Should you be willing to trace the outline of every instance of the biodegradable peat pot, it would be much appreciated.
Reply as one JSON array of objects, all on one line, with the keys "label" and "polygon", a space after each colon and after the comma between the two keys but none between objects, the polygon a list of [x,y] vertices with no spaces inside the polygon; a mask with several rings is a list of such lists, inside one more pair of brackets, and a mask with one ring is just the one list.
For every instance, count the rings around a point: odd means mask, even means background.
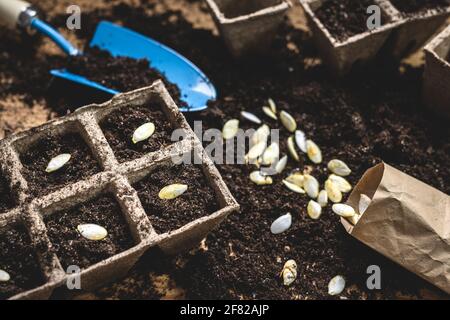
[{"label": "biodegradable peat pot", "polygon": [[342,41],[337,40],[317,17],[314,12],[324,4],[327,0],[299,0],[306,14],[316,44],[325,63],[329,65],[337,75],[343,75],[348,73],[355,64],[363,64],[373,59],[385,43],[392,31],[395,25],[392,14],[385,7],[375,0],[375,3],[380,4],[381,12],[385,23],[380,28],[352,36]]},{"label": "biodegradable peat pot", "polygon": [[448,26],[425,47],[425,65],[423,85],[423,98],[424,102],[429,108],[450,119],[450,64],[448,60],[450,53],[450,26]]},{"label": "biodegradable peat pot", "polygon": [[[42,272],[44,281],[35,287],[24,290],[9,299],[44,299],[49,297],[56,288],[64,291],[67,281],[71,276],[66,273],[68,266],[80,263],[81,289],[89,290],[123,276],[150,247],[159,246],[166,252],[175,253],[193,246],[229,214],[240,209],[217,170],[205,152],[200,142],[180,112],[161,81],[157,81],[149,87],[118,95],[106,103],[83,107],[69,115],[24,132],[10,136],[0,142],[0,173],[8,183],[11,192],[16,200],[16,205],[8,211],[0,213],[0,236],[20,224],[30,239],[26,249],[31,250],[36,257],[34,266]],[[181,221],[178,226],[167,225],[170,231],[159,234],[152,224],[153,213],[145,210],[137,191],[131,184],[163,166],[176,166],[184,170],[186,164],[177,164],[172,161],[185,154],[193,154],[204,161],[200,164],[212,197],[218,203],[216,212],[200,212],[201,217],[187,223]],[[51,135],[50,145],[58,136],[74,132],[78,134],[99,164],[99,171],[51,190],[44,189],[38,194],[31,192],[39,183],[29,181],[29,176],[23,174],[27,165],[23,156],[36,143]],[[178,142],[171,142],[152,151],[145,152],[128,161],[120,161],[101,124],[104,118],[116,111],[122,112],[126,115],[139,109],[158,110],[166,119],[155,122],[162,135],[164,121],[173,129],[179,129],[184,138]],[[94,219],[101,219],[108,232],[104,250],[101,242],[83,239],[72,224],[99,223]],[[73,173],[69,168],[85,162],[81,160],[68,166],[63,177]],[[40,166],[35,169],[37,175],[41,171]]]},{"label": "biodegradable peat pot", "polygon": [[214,20],[227,46],[234,57],[240,57],[248,54],[265,52],[275,36],[277,28],[282,21],[287,10],[291,7],[291,3],[287,0],[206,0]]}]

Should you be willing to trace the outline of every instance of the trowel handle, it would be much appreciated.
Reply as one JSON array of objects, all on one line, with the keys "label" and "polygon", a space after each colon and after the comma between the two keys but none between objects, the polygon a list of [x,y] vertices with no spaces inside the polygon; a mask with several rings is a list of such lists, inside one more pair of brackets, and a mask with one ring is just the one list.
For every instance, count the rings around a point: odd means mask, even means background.
[{"label": "trowel handle", "polygon": [[20,0],[0,0],[0,24],[8,26],[12,28],[19,26],[25,27],[28,26],[32,18],[36,16],[36,11],[31,8],[31,4],[27,2]]}]

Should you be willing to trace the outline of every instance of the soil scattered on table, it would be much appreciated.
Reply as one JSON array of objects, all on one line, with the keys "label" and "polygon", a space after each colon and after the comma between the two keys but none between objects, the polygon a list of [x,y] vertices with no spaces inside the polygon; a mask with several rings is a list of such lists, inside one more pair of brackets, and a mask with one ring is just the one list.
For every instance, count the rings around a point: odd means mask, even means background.
[{"label": "soil scattered on table", "polygon": [[15,201],[10,189],[9,184],[7,180],[2,174],[0,171],[0,213],[3,213],[10,209],[12,209],[15,205]]},{"label": "soil scattered on table", "polygon": [[[86,268],[92,265],[124,251],[130,248],[135,244],[119,205],[113,196],[108,194],[104,194],[89,201],[67,210],[53,213],[45,218],[49,238],[55,248],[63,267],[66,268],[71,265],[76,265],[82,268]],[[105,239],[97,241],[87,239],[81,236],[77,229],[79,224],[96,224],[106,229],[108,234]]]},{"label": "soil scattered on table", "polygon": [[413,14],[422,11],[433,9],[442,10],[446,7],[450,6],[450,1],[446,0],[390,0],[394,7],[403,13],[408,14]]},{"label": "soil scattered on table", "polygon": [[[172,127],[163,111],[155,104],[147,106],[127,108],[122,108],[112,112],[100,121],[100,125],[119,162],[123,162],[136,159],[150,152],[154,152],[171,144]],[[155,126],[155,131],[149,139],[133,144],[132,137],[135,130],[147,122],[152,122]]]},{"label": "soil scattered on table", "polygon": [[[158,169],[149,174],[149,176],[138,182],[133,186],[137,191],[142,204],[153,226],[158,233],[163,233],[175,230],[194,220],[213,213],[219,209],[214,190],[208,184],[201,167],[197,165],[175,165],[171,167]],[[175,183],[188,185],[187,191],[177,198],[170,200],[164,200],[159,198],[158,194],[162,188]]]},{"label": "soil scattered on table", "polygon": [[368,20],[367,8],[371,5],[375,4],[373,0],[360,0],[356,1],[352,0],[327,0],[315,12],[316,16],[329,32],[339,41],[343,41],[357,34],[360,34],[369,31],[367,27],[367,18]]},{"label": "soil scattered on table", "polygon": [[42,285],[45,281],[36,258],[33,248],[30,243],[30,239],[28,234],[24,227],[20,226],[15,226],[10,228],[2,228],[0,231],[0,269],[6,271],[11,277],[9,281],[3,282],[0,281],[0,299],[6,299],[17,294]]},{"label": "soil scattered on table", "polygon": [[244,0],[246,1],[234,2],[228,2],[218,1],[218,3],[224,2],[225,5],[219,6],[221,10],[226,18],[234,18],[254,13],[261,10],[280,4],[282,0],[274,0],[266,1],[268,0],[263,1],[259,0]]},{"label": "soil scattered on table", "polygon": [[[73,183],[89,177],[101,171],[100,166],[92,154],[90,149],[79,133],[69,133],[61,135],[54,135],[49,133],[31,145],[28,149],[21,153],[20,158],[23,165],[22,173],[28,183],[30,193],[34,196],[41,196]],[[65,153],[71,154],[71,160],[60,169],[50,174],[45,171],[50,160],[59,155]]]}]

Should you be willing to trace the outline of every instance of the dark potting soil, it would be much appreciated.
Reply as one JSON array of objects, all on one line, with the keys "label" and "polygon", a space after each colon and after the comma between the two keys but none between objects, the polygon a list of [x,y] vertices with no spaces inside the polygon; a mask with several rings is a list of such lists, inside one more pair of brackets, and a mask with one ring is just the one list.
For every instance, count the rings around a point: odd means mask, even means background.
[{"label": "dark potting soil", "polygon": [[[92,265],[124,251],[132,247],[134,243],[131,233],[119,205],[113,196],[108,194],[104,194],[70,209],[50,214],[45,220],[50,240],[54,246],[63,267],[66,268],[71,265],[75,265],[81,268],[86,268]],[[77,229],[78,224],[91,224],[91,223],[99,225],[103,227],[107,230],[108,234],[105,239],[98,241],[89,240],[81,236]]]},{"label": "dark potting soil", "polygon": [[[94,156],[93,156],[89,147],[79,133],[69,133],[61,135],[54,135],[49,133],[34,143],[26,150],[20,154],[20,159],[23,165],[22,173],[28,183],[30,194],[34,196],[41,196],[73,183],[89,177],[101,171],[101,168]],[[50,160],[55,157],[63,153],[67,153],[71,154],[71,160],[60,169],[49,174],[45,170]]]},{"label": "dark potting soil", "polygon": [[10,275],[11,279],[5,282],[0,282],[0,300],[6,299],[17,294],[42,285],[45,281],[36,258],[34,251],[30,243],[29,235],[23,226],[15,226],[10,228],[5,228],[0,231],[0,269],[4,270]]},{"label": "dark potting soil", "polygon": [[327,0],[315,12],[315,14],[320,21],[331,34],[339,41],[343,41],[357,34],[360,34],[368,31],[367,22],[368,17],[367,10],[368,7],[375,4],[373,0],[360,0],[356,1],[352,0]]},{"label": "dark potting soil", "polygon": [[[226,5],[221,6],[220,8],[226,18],[233,18],[254,13],[261,10],[280,4],[282,0],[268,0],[270,1],[264,0],[265,1],[257,0],[245,0],[247,1],[242,1],[235,3],[230,2]],[[223,3],[227,4],[226,2]]]},{"label": "dark potting soil", "polygon": [[10,189],[9,184],[6,178],[0,173],[0,213],[6,212],[7,210],[12,209],[15,205],[15,201]]},{"label": "dark potting soil", "polygon": [[[134,185],[143,206],[156,232],[163,233],[175,230],[194,220],[213,213],[219,209],[214,190],[208,184],[206,178],[203,173],[201,166],[197,165],[174,165],[173,167],[157,169],[148,176]],[[158,197],[159,192],[163,187],[175,183],[179,183],[188,185],[187,191],[177,198],[170,200],[163,200]]]},{"label": "dark potting soil", "polygon": [[[122,162],[136,159],[150,152],[156,151],[166,146],[170,145],[171,141],[172,127],[163,111],[155,105],[129,108],[121,108],[111,113],[101,120],[100,125],[119,162]],[[147,122],[151,122],[155,124],[155,132],[149,139],[135,144],[132,141],[132,137],[135,130],[140,126]]]},{"label": "dark potting soil", "polygon": [[430,10],[431,9],[435,9],[440,10],[446,7],[450,6],[450,1],[446,0],[390,0],[394,7],[403,13],[408,14],[416,13],[422,11]]}]

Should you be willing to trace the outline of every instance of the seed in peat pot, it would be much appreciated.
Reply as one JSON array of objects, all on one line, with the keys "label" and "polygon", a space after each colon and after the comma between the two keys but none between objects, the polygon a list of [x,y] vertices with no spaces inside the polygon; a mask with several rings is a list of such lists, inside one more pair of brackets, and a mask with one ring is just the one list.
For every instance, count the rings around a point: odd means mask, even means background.
[{"label": "seed in peat pot", "polygon": [[187,185],[183,184],[171,184],[161,189],[158,195],[160,199],[169,200],[174,199],[180,196],[187,191],[188,187]]},{"label": "seed in peat pot", "polygon": [[277,108],[275,103],[273,99],[269,98],[268,101],[269,106],[272,112],[275,114],[277,113]]},{"label": "seed in peat pot", "polygon": [[371,198],[364,194],[360,194],[360,198],[358,207],[360,216],[361,215],[364,214],[364,213],[367,209],[372,201]]},{"label": "seed in peat pot", "polygon": [[305,181],[304,175],[299,172],[295,172],[291,174],[286,178],[286,181],[290,182],[297,185],[298,186],[303,188],[304,184],[304,179]]},{"label": "seed in peat pot", "polygon": [[346,218],[351,224],[355,226],[358,222],[361,216],[357,214],[354,215]]},{"label": "seed in peat pot", "polygon": [[107,230],[103,227],[95,224],[81,224],[77,226],[77,228],[78,232],[85,238],[89,240],[98,241],[103,240],[108,234]]},{"label": "seed in peat pot", "polygon": [[275,170],[277,174],[279,174],[283,172],[286,167],[288,158],[286,155],[279,160],[275,166]]},{"label": "seed in peat pot", "polygon": [[232,120],[228,120],[224,125],[222,131],[222,135],[224,140],[228,140],[233,138],[237,135],[239,127],[239,120],[235,119],[230,119]]},{"label": "seed in peat pot", "polygon": [[346,204],[334,204],[332,207],[333,212],[342,217],[347,218],[354,216],[356,213],[354,209],[350,206]]},{"label": "seed in peat pot", "polygon": [[301,187],[297,185],[286,180],[282,180],[283,184],[290,190],[296,193],[303,194],[305,194],[305,190]]},{"label": "seed in peat pot", "polygon": [[132,137],[132,142],[135,144],[139,143],[148,139],[152,136],[155,131],[155,125],[151,122],[149,122],[142,125],[135,130]]},{"label": "seed in peat pot", "polygon": [[292,223],[292,217],[290,213],[288,213],[276,219],[272,224],[270,228],[272,234],[280,234],[284,232],[290,228]]},{"label": "seed in peat pot", "polygon": [[292,136],[290,136],[287,141],[287,144],[289,153],[294,160],[296,161],[300,161],[300,158],[295,148],[294,137]]},{"label": "seed in peat pot", "polygon": [[296,128],[297,128],[297,124],[295,120],[290,114],[285,111],[281,111],[280,116],[280,118],[281,122],[286,129],[290,132],[292,133],[295,132]]},{"label": "seed in peat pot", "polygon": [[242,111],[241,114],[242,117],[247,120],[256,124],[260,124],[263,122],[254,114],[246,111]]},{"label": "seed in peat pot", "polygon": [[8,272],[5,271],[0,269],[0,282],[6,282],[10,280],[11,278]]},{"label": "seed in peat pot", "polygon": [[250,180],[256,184],[259,185],[269,185],[273,183],[273,179],[269,176],[265,175],[260,171],[253,171],[250,175]]},{"label": "seed in peat pot", "polygon": [[307,153],[307,150],[306,137],[304,132],[300,130],[296,130],[295,133],[295,141],[298,147],[303,153]]},{"label": "seed in peat pot", "polygon": [[265,115],[266,115],[270,118],[274,120],[277,120],[278,118],[276,114],[271,110],[272,109],[266,106],[265,106],[263,107],[262,108],[262,109]]},{"label": "seed in peat pot", "polygon": [[48,173],[51,173],[57,171],[70,161],[71,157],[71,155],[69,154],[61,154],[51,159],[47,166],[46,170],[44,170]]},{"label": "seed in peat pot", "polygon": [[319,183],[316,178],[308,174],[304,175],[304,189],[310,198],[316,199],[318,197],[319,189]]},{"label": "seed in peat pot", "polygon": [[280,274],[280,276],[283,280],[283,285],[288,286],[294,282],[297,277],[297,265],[295,261],[293,260],[288,260],[284,265],[284,266]]},{"label": "seed in peat pot", "polygon": [[252,144],[255,145],[263,141],[267,143],[267,140],[270,134],[270,128],[265,124],[264,124],[258,128],[252,136],[251,139]]},{"label": "seed in peat pot", "polygon": [[341,294],[345,288],[345,280],[342,276],[338,275],[331,279],[328,285],[328,294],[333,296]]},{"label": "seed in peat pot", "polygon": [[312,162],[316,164],[320,164],[322,161],[322,154],[320,148],[311,140],[307,140],[306,143],[307,150],[307,154],[309,158]]},{"label": "seed in peat pot", "polygon": [[325,207],[328,203],[328,194],[326,190],[321,190],[317,198],[317,202],[322,206],[320,207]]},{"label": "seed in peat pot", "polygon": [[328,169],[335,174],[341,176],[347,176],[351,173],[351,169],[342,161],[337,159],[332,159],[334,160],[329,161],[328,165]]},{"label": "seed in peat pot", "polygon": [[310,200],[307,206],[307,211],[308,215],[310,218],[315,220],[320,218],[322,212],[322,208],[320,204],[317,202],[313,200]]},{"label": "seed in peat pot", "polygon": [[337,185],[332,181],[328,179],[325,183],[325,189],[328,195],[328,198],[334,203],[338,203],[342,201],[342,193],[339,189]]},{"label": "seed in peat pot", "polygon": [[331,174],[330,176],[329,174],[328,180],[332,181],[338,188],[340,191],[346,193],[351,191],[352,187],[350,183],[344,178],[336,175],[335,174]]},{"label": "seed in peat pot", "polygon": [[262,164],[265,165],[271,165],[276,162],[279,158],[279,145],[276,143],[272,143],[264,152],[262,156]]},{"label": "seed in peat pot", "polygon": [[251,160],[255,160],[263,154],[267,146],[267,145],[266,141],[261,141],[254,145],[252,146],[249,151],[247,155],[246,156],[246,160],[247,158],[248,162],[251,162]]}]

